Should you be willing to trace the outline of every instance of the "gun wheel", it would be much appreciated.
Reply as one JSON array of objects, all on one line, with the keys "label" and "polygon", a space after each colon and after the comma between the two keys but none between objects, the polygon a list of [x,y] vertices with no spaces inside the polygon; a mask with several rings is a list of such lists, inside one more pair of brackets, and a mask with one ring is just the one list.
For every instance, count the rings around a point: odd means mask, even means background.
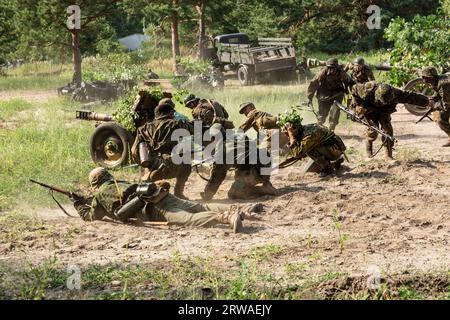
[{"label": "gun wheel", "polygon": [[[405,85],[403,89],[405,90],[412,91],[414,92],[423,94],[427,96],[432,96],[434,92],[433,89],[426,85],[422,79],[421,78],[417,78],[410,81]],[[428,107],[426,106],[424,107],[411,104],[404,104],[405,109],[412,114],[418,116],[422,116],[428,111]]]},{"label": "gun wheel", "polygon": [[126,165],[130,162],[130,151],[133,141],[133,137],[126,129],[114,122],[108,122],[102,124],[97,127],[91,137],[90,149],[92,160],[98,165],[107,168],[115,168]]}]

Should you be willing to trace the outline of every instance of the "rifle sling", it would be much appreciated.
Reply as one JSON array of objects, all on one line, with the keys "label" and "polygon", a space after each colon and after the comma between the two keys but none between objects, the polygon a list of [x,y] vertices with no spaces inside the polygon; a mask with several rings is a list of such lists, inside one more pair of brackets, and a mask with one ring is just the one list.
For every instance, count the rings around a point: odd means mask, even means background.
[{"label": "rifle sling", "polygon": [[51,192],[50,192],[53,199],[61,210],[62,210],[64,214],[71,218],[76,218],[76,217],[69,214],[64,208],[57,200],[54,195],[54,193],[52,189]]}]

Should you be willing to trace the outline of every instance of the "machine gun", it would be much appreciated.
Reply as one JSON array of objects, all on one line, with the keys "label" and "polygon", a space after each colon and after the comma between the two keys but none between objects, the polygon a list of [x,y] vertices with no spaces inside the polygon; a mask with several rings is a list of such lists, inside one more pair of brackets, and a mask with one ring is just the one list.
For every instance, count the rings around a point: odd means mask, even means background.
[{"label": "machine gun", "polygon": [[394,143],[398,141],[397,140],[392,136],[388,134],[376,127],[371,125],[365,118],[361,117],[358,115],[352,110],[346,107],[337,101],[335,99],[334,104],[334,105],[344,112],[353,119],[353,120],[362,124],[376,132],[382,136],[390,140]]},{"label": "machine gun", "polygon": [[83,197],[73,192],[61,189],[60,188],[45,184],[37,181],[33,179],[30,179],[30,182],[37,184],[45,188],[49,189],[53,199],[57,204],[62,211],[68,216],[74,218],[74,216],[70,215],[62,206],[56,199],[53,194],[53,192],[57,192],[63,194],[72,199],[82,199]]}]

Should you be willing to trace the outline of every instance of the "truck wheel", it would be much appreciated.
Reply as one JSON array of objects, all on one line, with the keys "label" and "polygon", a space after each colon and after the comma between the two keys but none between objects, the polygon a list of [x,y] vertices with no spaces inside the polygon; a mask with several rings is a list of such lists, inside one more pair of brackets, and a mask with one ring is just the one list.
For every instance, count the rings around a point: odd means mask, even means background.
[{"label": "truck wheel", "polygon": [[238,79],[241,85],[242,86],[246,86],[254,84],[255,77],[254,76],[252,72],[247,65],[240,65],[237,71],[237,73]]},{"label": "truck wheel", "polygon": [[[405,90],[423,94],[428,96],[432,96],[434,92],[433,89],[426,85],[422,79],[423,78],[417,78],[410,81],[405,85],[403,89]],[[419,116],[423,116],[428,110],[428,106],[424,107],[410,104],[404,104],[405,107],[407,111],[414,115]]]},{"label": "truck wheel", "polygon": [[116,168],[128,164],[131,158],[131,146],[133,142],[133,136],[125,128],[114,122],[107,122],[98,126],[94,131],[91,137],[90,144],[90,151],[92,160],[100,166],[107,168]]}]

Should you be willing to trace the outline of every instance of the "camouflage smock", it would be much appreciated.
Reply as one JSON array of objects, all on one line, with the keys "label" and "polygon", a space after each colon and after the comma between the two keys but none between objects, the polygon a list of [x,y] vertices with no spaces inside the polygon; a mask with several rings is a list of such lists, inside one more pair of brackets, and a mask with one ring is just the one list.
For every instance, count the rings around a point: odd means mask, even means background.
[{"label": "camouflage smock", "polygon": [[438,101],[439,105],[440,108],[445,111],[450,111],[450,76],[448,75],[443,75],[439,77],[439,80],[437,86],[432,89],[434,89],[436,93],[433,97],[435,101]]},{"label": "camouflage smock", "polygon": [[311,151],[333,138],[336,135],[325,127],[317,124],[310,124],[308,125],[304,125],[297,138],[295,144],[291,148],[293,155],[298,158],[303,158],[307,156]]},{"label": "camouflage smock", "polygon": [[366,65],[364,65],[362,69],[360,70],[359,71],[356,64],[350,64],[346,66],[344,70],[347,71],[351,70],[351,77],[355,83],[363,83],[371,81],[375,81],[375,78],[373,73],[371,69]]},{"label": "camouflage smock", "polygon": [[173,132],[178,129],[184,129],[191,134],[193,131],[193,126],[191,123],[174,119],[169,116],[157,117],[152,121],[147,123],[137,130],[137,134],[135,142],[132,149],[136,159],[137,147],[141,141],[147,142],[152,153],[170,155],[173,149],[178,143],[178,141],[172,141],[171,137]]},{"label": "camouflage smock", "polygon": [[74,206],[83,220],[87,221],[100,220],[106,216],[112,219],[118,219],[113,213],[128,201],[134,197],[136,191],[137,185],[121,181],[115,181],[111,180],[102,184],[97,190],[93,198],[87,199],[80,199],[74,202]]}]

